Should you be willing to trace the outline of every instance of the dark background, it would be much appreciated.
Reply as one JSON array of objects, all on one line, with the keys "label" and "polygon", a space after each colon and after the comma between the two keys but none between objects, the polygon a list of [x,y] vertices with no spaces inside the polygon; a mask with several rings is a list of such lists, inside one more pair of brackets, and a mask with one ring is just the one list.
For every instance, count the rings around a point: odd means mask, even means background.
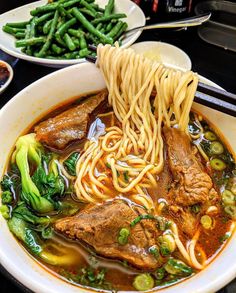
[{"label": "dark background", "polygon": [[[150,40],[167,42],[177,46],[186,52],[192,60],[192,69],[202,75],[210,79],[229,91],[236,93],[236,53],[208,44],[200,39],[197,32],[197,28],[192,28],[185,31],[173,31],[161,30],[145,31],[137,41],[145,41]],[[22,89],[36,80],[56,70],[56,69],[39,66],[22,60],[18,60],[6,54],[0,50],[0,59],[7,61],[14,67],[14,79],[6,91],[1,95],[0,106],[1,107],[18,92]],[[0,293],[11,292],[18,293],[28,291],[24,288],[11,276],[1,267],[0,274]],[[12,0],[0,0],[0,14],[19,6],[26,4],[34,1]],[[219,291],[218,293],[236,293],[236,282],[232,282],[226,287]],[[201,1],[193,0],[193,6]],[[233,263],[236,259],[232,259]],[[231,2],[236,2],[235,0]]]}]

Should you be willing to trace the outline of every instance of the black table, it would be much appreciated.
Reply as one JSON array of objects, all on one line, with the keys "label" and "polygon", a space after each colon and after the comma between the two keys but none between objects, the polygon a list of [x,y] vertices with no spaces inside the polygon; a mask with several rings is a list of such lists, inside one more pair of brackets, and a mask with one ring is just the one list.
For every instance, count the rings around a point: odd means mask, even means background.
[{"label": "black table", "polygon": [[[192,63],[192,69],[205,77],[210,79],[224,88],[229,91],[236,93],[236,53],[222,49],[206,43],[199,38],[195,27],[186,31],[168,31],[164,30],[160,31],[145,31],[137,41],[142,41],[151,40],[167,42],[177,46],[185,51],[191,59]],[[14,68],[14,79],[6,91],[1,95],[0,102],[0,107],[1,107],[14,96],[14,95],[27,86],[38,79],[56,70],[56,69],[44,67],[13,58],[0,50],[0,59],[5,60],[12,64]],[[29,291],[18,284],[16,284],[12,277],[2,268],[0,274],[0,293]],[[30,1],[0,0],[0,12],[1,13]],[[236,281],[230,284],[226,287],[217,293],[236,293]]]}]

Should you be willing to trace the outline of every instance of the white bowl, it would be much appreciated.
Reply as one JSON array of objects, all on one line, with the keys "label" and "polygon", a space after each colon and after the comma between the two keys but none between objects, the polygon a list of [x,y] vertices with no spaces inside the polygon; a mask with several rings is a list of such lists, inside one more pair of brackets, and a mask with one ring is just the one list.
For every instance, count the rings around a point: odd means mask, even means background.
[{"label": "white bowl", "polygon": [[[30,11],[39,6],[46,4],[49,1],[45,0],[41,0],[20,7],[0,15],[0,49],[13,56],[17,58],[23,59],[37,64],[46,66],[51,67],[60,68],[79,63],[82,63],[86,61],[84,58],[80,59],[62,60],[56,60],[33,57],[22,53],[20,49],[15,47],[15,39],[13,36],[2,31],[2,27],[8,22],[17,22],[26,21],[30,19]],[[127,17],[123,19],[128,23],[128,30],[137,27],[145,25],[146,20],[143,11],[133,2],[129,0],[115,0],[115,12],[120,13],[126,13]],[[122,43],[122,47],[126,48],[133,44],[140,35],[142,31],[140,30],[135,33],[128,36],[123,39]],[[108,0],[96,0],[96,3],[103,7],[106,5]]]},{"label": "white bowl", "polygon": [[134,44],[130,47],[134,49],[136,53],[141,54],[148,58],[156,61],[161,62],[168,67],[173,67],[178,68],[184,70],[190,70],[192,65],[189,57],[184,51],[173,45],[167,43],[161,42],[150,41],[146,41],[144,42],[140,42]]},{"label": "white bowl", "polygon": [[6,62],[2,60],[0,60],[0,66],[1,64],[6,67],[9,72],[9,76],[7,80],[0,88],[0,94],[4,92],[9,85],[12,80],[13,76],[13,70],[11,66],[11,65]]},{"label": "white bowl", "polygon": [[[89,92],[99,90],[105,87],[105,84],[101,74],[94,64],[85,63],[73,66],[55,72],[35,82],[20,92],[3,107],[0,112],[0,136],[1,140],[0,149],[0,176],[2,176],[8,159],[9,153],[17,138],[33,121],[54,106],[70,98]],[[1,241],[0,250],[0,263],[19,281],[34,292],[47,293],[57,293],[61,292],[66,293],[91,292],[91,290],[81,289],[61,280],[45,270],[22,248],[10,232],[4,219],[0,215],[0,237]],[[164,293],[174,293],[178,292],[183,293],[206,293],[214,292],[226,284],[236,276],[236,268],[235,255],[236,239],[233,235],[229,241],[226,247],[206,269],[195,276],[177,285],[165,289]],[[233,148],[236,149],[236,139],[234,134],[236,133],[236,119],[203,106],[197,105],[198,109],[208,117],[223,132]]]}]

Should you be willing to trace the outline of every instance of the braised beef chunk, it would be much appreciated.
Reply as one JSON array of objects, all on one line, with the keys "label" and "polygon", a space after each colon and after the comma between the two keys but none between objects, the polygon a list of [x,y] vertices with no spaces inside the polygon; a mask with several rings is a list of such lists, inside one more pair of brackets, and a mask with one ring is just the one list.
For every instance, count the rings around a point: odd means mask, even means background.
[{"label": "braised beef chunk", "polygon": [[84,138],[86,134],[88,127],[89,119],[89,115],[98,107],[101,102],[105,100],[107,93],[106,91],[102,91],[102,92],[88,99],[83,103],[60,114],[54,117],[42,122],[34,128],[34,132],[35,130],[37,140],[50,147],[56,149],[61,150],[65,148],[69,144],[74,141]]},{"label": "braised beef chunk", "polygon": [[192,151],[190,140],[186,134],[177,129],[164,127],[164,134],[167,145],[168,153],[168,160],[170,169],[173,175],[175,181],[175,185],[173,189],[176,204],[183,206],[188,206],[193,205],[199,203],[203,203],[209,200],[209,195],[214,194],[217,196],[216,192],[214,193],[213,184],[211,179],[209,175],[204,171],[202,166],[200,162],[195,156]]},{"label": "braised beef chunk", "polygon": [[[106,257],[119,259],[125,261],[138,268],[143,269],[154,269],[161,265],[161,260],[154,257],[149,251],[150,247],[156,244],[156,241],[159,234],[155,221],[151,220],[143,220],[137,223],[132,229],[129,224],[141,214],[146,214],[145,209],[135,206],[129,206],[125,201],[119,200],[106,202],[100,205],[96,205],[81,211],[77,215],[59,220],[56,222],[55,227],[57,231],[72,239],[79,239],[93,247],[98,254]],[[127,244],[121,245],[118,240],[119,235],[121,228],[125,228],[129,229],[130,233]]]}]

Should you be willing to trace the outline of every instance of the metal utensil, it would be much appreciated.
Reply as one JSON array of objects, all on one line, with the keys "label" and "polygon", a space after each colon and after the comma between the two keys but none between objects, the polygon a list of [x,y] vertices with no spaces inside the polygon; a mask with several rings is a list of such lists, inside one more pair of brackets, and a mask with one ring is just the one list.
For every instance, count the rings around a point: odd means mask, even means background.
[{"label": "metal utensil", "polygon": [[206,13],[208,14],[203,14],[196,16],[191,17],[179,20],[167,22],[160,23],[148,25],[141,26],[125,31],[121,38],[122,39],[128,35],[128,34],[133,33],[140,30],[147,30],[161,28],[176,28],[196,26],[200,25],[209,20],[211,16],[211,13]]}]

